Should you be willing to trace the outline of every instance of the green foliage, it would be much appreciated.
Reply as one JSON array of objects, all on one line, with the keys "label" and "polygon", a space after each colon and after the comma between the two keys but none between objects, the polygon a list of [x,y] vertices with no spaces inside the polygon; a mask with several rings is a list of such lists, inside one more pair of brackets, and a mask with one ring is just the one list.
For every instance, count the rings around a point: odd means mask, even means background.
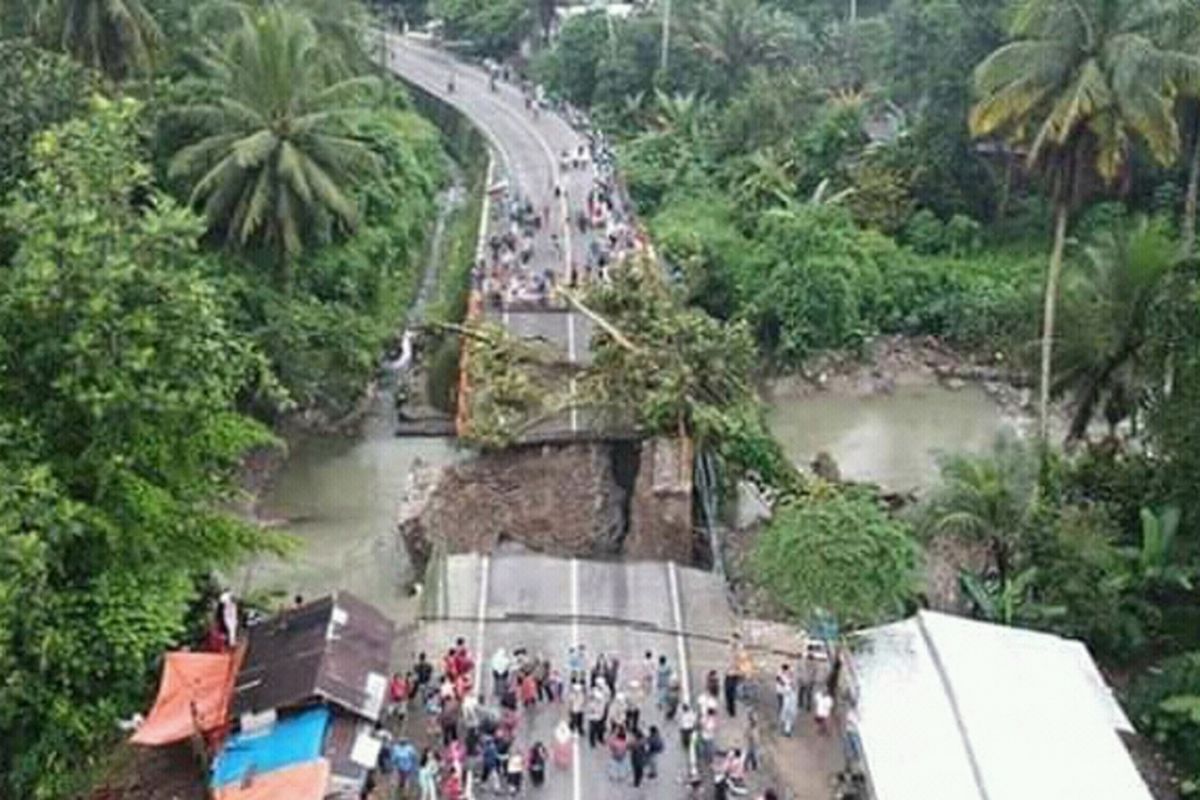
[{"label": "green foliage", "polygon": [[943,223],[933,212],[927,209],[921,209],[911,216],[905,224],[901,240],[915,252],[924,255],[947,254],[957,257],[977,253],[981,246],[981,225],[973,219],[962,214],[954,214],[949,221]]},{"label": "green foliage", "polygon": [[142,0],[29,0],[33,8],[33,28],[38,38],[48,47],[61,50],[73,56],[84,65],[102,72],[116,81],[148,73],[153,65],[156,53],[162,44],[162,32],[148,4]]},{"label": "green foliage", "polygon": [[191,179],[191,202],[202,202],[211,233],[233,245],[273,253],[286,286],[290,267],[305,245],[358,227],[360,211],[350,192],[351,180],[369,174],[378,167],[373,150],[350,129],[352,120],[365,114],[367,92],[375,87],[374,79],[362,77],[331,81],[317,27],[308,16],[281,6],[254,13],[246,11],[241,24],[206,63],[205,95],[212,98],[180,109],[179,113],[198,127],[192,142],[172,158],[171,173]]},{"label": "green foliage", "polygon": [[1038,567],[1029,567],[1014,576],[997,579],[984,579],[969,572],[963,572],[960,576],[961,587],[969,599],[977,616],[987,621],[1010,625],[1019,624],[1035,626],[1050,619],[1064,616],[1068,610],[1063,606],[1051,606],[1039,603],[1031,596],[1034,583],[1038,577]]},{"label": "green foliage", "polygon": [[1159,621],[1154,610],[1132,591],[1127,560],[1117,545],[1119,532],[1103,506],[1064,505],[1040,515],[1038,528],[1024,542],[1028,549],[1018,554],[1018,560],[1038,572],[1028,595],[1034,611],[1040,608],[1060,608],[1064,613],[1026,618],[1027,624],[1084,640],[1099,655],[1117,660],[1129,660],[1145,649]]},{"label": "green foliage", "polygon": [[717,318],[728,319],[736,312],[738,305],[736,278],[755,269],[747,263],[752,257],[751,243],[735,225],[736,209],[729,200],[716,193],[705,193],[670,203],[649,222],[656,246],[662,255],[682,276],[689,304],[698,306]]},{"label": "green foliage", "polygon": [[1184,779],[1182,788],[1187,795],[1200,791],[1200,652],[1190,652],[1167,659],[1137,681],[1130,690],[1128,699],[1136,725],[1165,749],[1183,773]]},{"label": "green foliage", "polygon": [[871,316],[873,303],[883,290],[883,269],[900,254],[894,243],[877,234],[858,230],[844,210],[835,207],[807,205],[764,215],[754,238],[760,243],[760,268],[739,276],[739,292],[744,300],[746,317],[752,321],[762,344],[782,363],[796,363],[818,348],[854,346],[874,332]]},{"label": "green foliage", "polygon": [[522,40],[534,30],[537,20],[530,3],[526,0],[433,0],[429,8],[433,14],[444,21],[446,37],[466,44],[471,52],[481,56],[501,57],[514,53]]},{"label": "green foliage", "polygon": [[602,12],[589,12],[569,19],[563,26],[555,48],[541,52],[534,66],[534,73],[539,76],[550,92],[580,107],[590,107],[596,94],[599,65],[610,43],[606,15]]},{"label": "green foliage", "polygon": [[854,190],[848,197],[847,205],[856,222],[862,227],[891,235],[896,233],[904,226],[912,212],[913,204],[906,177],[897,169],[872,159],[864,159],[853,168],[850,178]]},{"label": "green foliage", "polygon": [[921,506],[922,527],[929,535],[950,534],[968,538],[986,544],[1002,585],[1010,580],[1018,549],[1029,532],[1033,516],[1036,512],[1037,460],[1032,450],[1017,439],[1002,437],[997,442],[993,452],[982,456],[954,455],[945,457],[941,464],[940,483]]},{"label": "green foliage", "polygon": [[873,497],[825,490],[782,508],[759,538],[751,559],[757,584],[795,618],[806,619],[821,610],[833,614],[843,626],[858,627],[887,621],[903,615],[916,597],[920,550],[906,525],[887,516]]},{"label": "green foliage", "polygon": [[613,271],[611,282],[595,287],[588,297],[588,304],[626,338],[622,342],[601,327],[593,337],[593,365],[584,383],[586,396],[602,407],[618,410],[618,419],[633,419],[637,428],[651,435],[685,433],[696,439],[698,448],[727,438],[729,423],[725,411],[756,403],[750,377],[755,361],[752,341],[744,324],[723,324],[703,312],[682,306],[664,283],[657,264],[647,259],[634,259]]},{"label": "green foliage", "polygon": [[153,188],[137,144],[137,103],[97,100],[92,115],[42,132],[33,145],[33,175],[5,214],[22,239],[0,289],[0,540],[0,658],[7,678],[0,688],[0,770],[6,795],[41,798],[73,794],[91,759],[114,730],[114,720],[141,705],[147,673],[161,650],[179,639],[187,606],[196,596],[193,577],[273,541],[220,510],[232,495],[235,470],[245,449],[272,441],[264,429],[233,411],[237,398],[270,384],[262,357],[229,326],[198,249],[201,222]]},{"label": "green foliage", "polygon": [[1178,507],[1168,506],[1157,513],[1147,507],[1140,510],[1141,536],[1140,547],[1129,553],[1137,586],[1144,591],[1158,589],[1191,591],[1193,569],[1180,563],[1175,547],[1176,537],[1181,516]]},{"label": "green foliage", "polygon": [[561,395],[565,382],[560,379],[563,366],[554,352],[540,343],[531,343],[514,336],[499,324],[485,323],[474,328],[468,335],[466,368],[470,407],[470,424],[463,437],[468,442],[485,449],[497,449],[510,446],[531,428],[554,413],[567,407],[568,397]]},{"label": "green foliage", "polygon": [[87,101],[97,88],[95,78],[85,70],[64,57],[37,48],[23,40],[0,41],[0,85],[7,87],[0,98],[0,140],[5,144],[0,150],[0,200],[7,197],[29,173],[29,147],[32,136],[40,130],[79,114],[87,107]]},{"label": "green foliage", "polygon": [[1071,394],[1075,407],[1067,438],[1083,438],[1094,415],[1102,410],[1110,428],[1134,413],[1144,385],[1157,377],[1144,374],[1139,364],[1153,317],[1164,303],[1169,274],[1178,262],[1178,245],[1161,224],[1157,225],[1146,219],[1128,220],[1117,214],[1111,226],[1100,232],[1085,250],[1086,259],[1069,281],[1063,307],[1064,325],[1056,360],[1055,391]]},{"label": "green foliage", "polygon": [[785,66],[795,58],[804,36],[796,19],[756,0],[708,0],[698,5],[694,15],[688,22],[687,29],[695,49],[716,68],[717,82],[709,87],[714,94],[726,96],[743,83],[749,71],[754,67],[777,68]]}]

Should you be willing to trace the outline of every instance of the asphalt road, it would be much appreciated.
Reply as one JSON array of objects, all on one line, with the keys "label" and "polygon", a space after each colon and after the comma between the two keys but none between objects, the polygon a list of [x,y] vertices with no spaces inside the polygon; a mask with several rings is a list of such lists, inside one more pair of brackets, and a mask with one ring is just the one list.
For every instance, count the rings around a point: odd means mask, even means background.
[{"label": "asphalt road", "polygon": [[[491,696],[492,680],[486,662],[498,647],[525,647],[532,653],[543,653],[561,670],[570,646],[583,642],[592,661],[599,652],[616,655],[622,663],[619,680],[628,690],[646,651],[666,655],[673,668],[686,679],[684,688],[694,697],[707,669],[723,670],[729,651],[724,639],[734,627],[720,579],[711,573],[660,562],[604,562],[564,559],[521,552],[493,556],[463,555],[450,557],[446,563],[444,600],[440,612],[445,621],[429,620],[422,627],[418,646],[439,654],[461,635],[478,655],[478,678]],[[643,728],[658,724],[667,746],[659,761],[659,777],[635,790],[629,783],[615,784],[607,778],[607,751],[589,748],[586,741],[576,742],[570,769],[551,769],[542,797],[575,800],[606,800],[624,798],[683,798],[687,796],[682,780],[687,767],[676,724],[663,721],[651,694],[640,704]],[[517,738],[524,748],[539,740],[550,746],[557,723],[566,716],[563,705],[541,703],[522,719]],[[731,720],[722,713],[720,737],[726,745],[740,744],[745,716]]]},{"label": "asphalt road", "polygon": [[[572,261],[582,266],[593,232],[581,233],[570,224],[592,185],[591,169],[561,169],[561,152],[572,152],[586,141],[559,115],[544,111],[535,116],[525,106],[524,96],[516,85],[500,81],[493,92],[486,73],[412,37],[394,35],[389,38],[388,63],[393,73],[455,107],[472,121],[490,141],[497,164],[493,183],[506,182],[510,193],[531,200],[535,209],[550,209],[550,220],[536,239],[531,271],[553,270],[564,285],[568,280]],[[497,319],[516,335],[541,338],[562,351],[573,362],[586,362],[591,333],[590,320],[577,313],[560,309],[545,312],[488,309],[488,318]],[[552,438],[579,434],[584,431],[583,414],[568,412],[539,426],[527,439]],[[501,231],[506,217],[500,208],[485,208],[489,233]],[[561,245],[556,249],[550,235],[557,234]],[[555,197],[554,186],[562,187],[562,195]],[[448,91],[453,77],[454,91]]]}]

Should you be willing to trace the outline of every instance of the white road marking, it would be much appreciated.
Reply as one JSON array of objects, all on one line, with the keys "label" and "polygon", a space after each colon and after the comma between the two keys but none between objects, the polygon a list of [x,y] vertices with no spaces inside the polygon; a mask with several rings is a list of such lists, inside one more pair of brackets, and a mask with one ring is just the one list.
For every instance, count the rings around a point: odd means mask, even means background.
[{"label": "white road marking", "polygon": [[475,646],[476,658],[475,673],[473,686],[483,695],[483,666],[485,655],[483,651],[490,571],[490,555],[482,554],[480,564],[479,599],[477,615],[477,626]]},{"label": "white road marking", "polygon": [[679,662],[679,672],[683,697],[687,703],[692,703],[689,670],[683,628],[682,614],[679,590],[679,584],[676,565],[674,561],[670,561],[667,565],[669,591],[672,608],[673,620],[676,631],[677,654]]},{"label": "white road marking", "polygon": [[[570,561],[571,627],[571,642],[570,647],[577,647],[580,643],[579,620],[580,607],[579,598],[579,560],[573,557]],[[573,736],[572,745],[572,794],[573,800],[581,800],[581,734]]]},{"label": "white road marking", "polygon": [[[573,364],[577,361],[575,326],[573,312],[567,311],[567,333],[569,362]],[[575,398],[577,391],[577,381],[572,378],[569,385],[569,391],[572,404],[570,408],[570,427],[572,434],[579,430],[578,409],[575,404]]]},{"label": "white road marking", "polygon": [[[485,95],[480,98],[481,102],[489,105],[525,130],[543,151],[550,170],[552,186],[562,187],[559,198],[563,246],[562,251],[562,280],[569,280],[573,247],[568,194],[555,153],[535,123],[508,103],[496,98]],[[423,82],[428,91],[442,98],[474,122],[476,127],[484,133],[504,160],[511,179],[515,184],[518,179],[514,158],[503,146],[498,136],[481,120],[477,119],[468,111],[465,100],[460,101],[458,97],[443,95],[432,78],[427,78]],[[576,359],[574,335],[574,316],[568,312],[568,348],[570,361],[574,363]],[[571,433],[579,431],[579,410],[572,404],[569,414]],[[502,321],[505,327],[509,327],[510,319],[509,311],[505,308],[502,312]],[[573,404],[577,388],[576,381],[572,380],[569,389]],[[579,137],[571,130],[571,148],[575,147]],[[424,48],[413,46],[410,51],[414,53]],[[476,258],[481,257],[483,240]],[[492,183],[489,172],[488,187]]]}]

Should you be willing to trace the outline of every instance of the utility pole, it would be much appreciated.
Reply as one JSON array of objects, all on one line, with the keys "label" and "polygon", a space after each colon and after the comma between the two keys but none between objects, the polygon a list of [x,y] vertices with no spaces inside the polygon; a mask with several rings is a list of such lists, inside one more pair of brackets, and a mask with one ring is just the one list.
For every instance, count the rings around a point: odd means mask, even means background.
[{"label": "utility pole", "polygon": [[662,5],[661,68],[664,82],[668,71],[669,61],[670,18],[671,16],[671,0],[660,0]]}]

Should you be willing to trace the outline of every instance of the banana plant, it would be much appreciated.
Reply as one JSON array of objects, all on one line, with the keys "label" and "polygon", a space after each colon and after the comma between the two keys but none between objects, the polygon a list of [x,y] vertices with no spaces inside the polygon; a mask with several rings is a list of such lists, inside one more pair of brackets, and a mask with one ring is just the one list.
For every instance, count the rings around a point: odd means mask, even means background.
[{"label": "banana plant", "polygon": [[1140,512],[1141,528],[1141,547],[1125,549],[1124,553],[1130,561],[1136,583],[1143,589],[1180,589],[1189,592],[1193,587],[1193,568],[1176,563],[1174,552],[1176,536],[1181,516],[1177,506],[1167,506],[1157,513],[1150,509],[1143,507]]},{"label": "banana plant", "polygon": [[985,578],[970,572],[960,572],[960,586],[973,605],[977,615],[987,621],[1008,625],[1013,625],[1022,622],[1037,622],[1064,616],[1068,610],[1063,606],[1050,605],[1037,602],[1032,596],[1031,589],[1035,583],[1038,573],[1037,567],[1030,567],[1009,578]]}]

